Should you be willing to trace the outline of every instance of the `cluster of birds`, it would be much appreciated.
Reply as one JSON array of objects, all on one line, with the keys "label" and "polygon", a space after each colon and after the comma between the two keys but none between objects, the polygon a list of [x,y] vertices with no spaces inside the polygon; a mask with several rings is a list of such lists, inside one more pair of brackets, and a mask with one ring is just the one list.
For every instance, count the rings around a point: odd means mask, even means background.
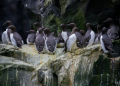
[{"label": "cluster of birds", "polygon": [[[34,25],[36,26],[37,30],[36,34],[34,30],[25,31],[29,33],[26,42],[27,40],[27,44],[32,45],[30,44],[35,44],[36,50],[40,53],[44,53],[46,52],[50,54],[54,54],[56,50],[57,46],[62,47],[64,47],[64,51],[68,51],[70,52],[75,48],[81,48],[91,46],[91,45],[100,43],[104,52],[105,53],[114,52],[112,42],[112,40],[118,39],[119,37],[119,27],[117,27],[114,23],[112,18],[108,18],[104,23],[108,24],[109,27],[104,26],[103,29],[99,24],[97,27],[97,33],[94,32],[91,28],[92,23],[87,23],[86,26],[87,30],[86,34],[84,30],[79,30],[75,23],[71,23],[66,25],[65,24],[61,24],[60,26],[62,30],[62,32],[60,33],[58,33],[58,37],[55,36],[54,32],[51,33],[49,28],[41,28],[38,22],[35,22]],[[11,21],[8,21],[3,24],[8,26],[7,27],[6,31],[3,32],[2,37],[2,42],[5,44],[12,44],[16,50],[17,49],[22,48],[22,46],[24,43],[20,35],[16,32],[16,28],[12,23]],[[72,28],[72,32],[69,32],[71,31],[67,29],[67,27]]]}]

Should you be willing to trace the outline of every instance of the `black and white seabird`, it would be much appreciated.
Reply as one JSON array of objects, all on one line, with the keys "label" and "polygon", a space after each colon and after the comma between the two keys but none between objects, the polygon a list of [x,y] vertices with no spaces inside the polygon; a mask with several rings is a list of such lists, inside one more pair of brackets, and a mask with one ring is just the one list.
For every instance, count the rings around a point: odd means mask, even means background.
[{"label": "black and white seabird", "polygon": [[87,31],[84,37],[84,46],[86,47],[87,45],[87,47],[92,45],[94,42],[95,37],[95,33],[91,28],[91,24],[89,23],[86,24]]},{"label": "black and white seabird", "polygon": [[65,43],[66,41],[69,36],[71,32],[67,29],[66,30],[66,25],[65,24],[61,24],[60,26],[62,29],[62,34],[61,32],[62,38],[64,39]]},{"label": "black and white seabird", "polygon": [[107,25],[108,24],[110,29],[107,31],[108,36],[113,40],[120,38],[119,37],[120,28],[114,24],[114,22],[112,18],[108,18],[106,21]]},{"label": "black and white seabird", "polygon": [[113,52],[115,50],[112,49],[113,47],[111,38],[107,35],[108,28],[104,27],[103,26],[102,33],[102,34],[100,38],[101,45],[102,49],[104,52],[105,53]]},{"label": "black and white seabird", "polygon": [[[35,22],[34,25],[35,25],[37,30],[36,34],[36,38],[39,33],[38,29],[39,30],[40,28],[41,30],[40,25],[38,22]],[[46,28],[42,28],[42,32],[44,35],[45,38],[46,36],[44,32],[44,29]]]},{"label": "black and white seabird", "polygon": [[39,53],[45,53],[45,43],[44,34],[42,32],[42,28],[38,30],[38,35],[35,40],[35,45],[36,49],[38,52]]},{"label": "black and white seabird", "polygon": [[102,29],[100,25],[97,25],[97,33],[95,35],[95,39],[94,44],[99,44],[100,42],[100,38],[102,34]]},{"label": "black and white seabird", "polygon": [[39,33],[40,24],[37,22],[36,22],[32,25],[35,25],[37,30],[36,34],[36,38]]},{"label": "black and white seabird", "polygon": [[2,34],[2,40],[3,44],[11,44],[10,35],[11,31],[12,30],[7,27],[13,24],[12,23],[11,21],[7,21],[2,25],[6,25],[7,26],[6,31],[5,30]]},{"label": "black and white seabird", "polygon": [[12,31],[10,34],[10,36],[11,42],[15,49],[23,48],[22,47],[23,41],[21,37],[16,31],[16,27],[14,25],[10,25],[9,27]]},{"label": "black and white seabird", "polygon": [[[80,38],[84,41],[82,42],[84,43],[84,42],[85,31],[84,30],[80,30],[80,32],[82,36],[82,38]],[[83,45],[85,45],[83,44],[81,44]]]},{"label": "black and white seabird", "polygon": [[85,31],[84,30],[80,30],[81,35],[84,36],[85,36]]},{"label": "black and white seabird", "polygon": [[72,23],[65,25],[72,28],[72,31],[75,26],[76,28],[76,24],[75,23]]},{"label": "black and white seabird", "polygon": [[75,49],[79,47],[82,47],[82,43],[81,38],[82,37],[80,33],[79,34],[79,29],[76,27],[74,27],[71,33],[71,34],[67,40],[65,44],[65,51],[67,51],[71,52],[73,48],[74,49],[75,47]]},{"label": "black and white seabird", "polygon": [[35,32],[34,30],[28,30],[30,31],[25,31],[29,33],[27,37],[27,41],[26,39],[27,43],[27,44],[31,45],[34,44],[35,40],[36,37]]},{"label": "black and white seabird", "polygon": [[45,43],[47,53],[52,54],[54,54],[56,50],[57,45],[57,41],[56,37],[52,34],[50,33],[50,29],[49,28],[45,28],[44,31],[47,37],[46,36]]}]

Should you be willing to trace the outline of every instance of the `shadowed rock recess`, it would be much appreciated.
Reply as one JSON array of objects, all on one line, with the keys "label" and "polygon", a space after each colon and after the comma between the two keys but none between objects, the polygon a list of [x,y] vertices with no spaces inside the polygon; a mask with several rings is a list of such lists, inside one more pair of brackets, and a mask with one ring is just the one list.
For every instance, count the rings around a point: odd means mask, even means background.
[{"label": "shadowed rock recess", "polygon": [[[65,53],[63,52],[63,48],[57,48],[57,52],[53,55],[45,54],[38,54],[38,53],[35,49],[34,45],[23,45],[22,49],[16,50],[12,50],[13,46],[10,45],[0,44],[0,86],[113,86],[120,85],[119,79],[120,75],[119,76],[120,66],[120,57],[115,55],[108,55],[102,54],[101,48],[100,44],[95,45],[88,47],[80,49],[72,50],[75,51],[71,53],[69,52]],[[118,53],[120,50],[120,41],[118,40],[113,42],[114,48]],[[112,56],[116,56],[118,58],[113,58]]]}]

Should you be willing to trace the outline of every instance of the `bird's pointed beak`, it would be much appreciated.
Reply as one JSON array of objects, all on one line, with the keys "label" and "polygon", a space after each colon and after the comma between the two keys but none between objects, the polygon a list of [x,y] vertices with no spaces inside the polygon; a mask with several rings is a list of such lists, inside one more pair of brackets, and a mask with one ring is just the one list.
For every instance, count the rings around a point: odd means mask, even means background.
[{"label": "bird's pointed beak", "polygon": [[28,33],[30,31],[24,31]]},{"label": "bird's pointed beak", "polygon": [[6,25],[6,21],[3,25],[3,26]]}]

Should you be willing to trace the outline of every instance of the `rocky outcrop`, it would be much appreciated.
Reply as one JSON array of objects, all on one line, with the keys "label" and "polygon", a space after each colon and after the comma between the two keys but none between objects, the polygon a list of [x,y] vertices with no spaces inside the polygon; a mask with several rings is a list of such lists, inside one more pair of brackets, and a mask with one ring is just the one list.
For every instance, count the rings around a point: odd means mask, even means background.
[{"label": "rocky outcrop", "polygon": [[106,86],[117,86],[118,85],[119,86],[120,84],[120,57],[114,58],[108,58],[103,55],[100,55],[98,60],[94,63],[94,70],[93,75],[91,79],[91,86],[99,86],[97,85]]},{"label": "rocky outcrop", "polygon": [[115,40],[117,41],[113,41],[113,46],[115,51],[116,52],[109,55],[110,54],[104,54],[102,53],[100,44],[94,45],[93,45],[89,47],[78,49],[73,49],[72,52],[63,52],[63,48],[57,48],[57,49],[54,55],[50,55],[46,53],[44,54],[39,54],[36,50],[34,45],[24,45],[23,44],[22,49],[16,50],[13,49],[13,46],[10,45],[0,44],[0,86],[100,86],[98,85],[105,86],[112,86],[119,85],[119,76],[120,78],[119,72],[120,54],[119,56],[120,46],[120,40]]},{"label": "rocky outcrop", "polygon": [[1,81],[0,86],[5,86],[3,85],[10,86],[52,86],[79,86],[81,83],[81,86],[85,85],[84,86],[88,85],[92,76],[93,65],[96,60],[98,59],[100,53],[100,44],[89,47],[81,49],[74,50],[72,53],[68,52],[67,53],[63,52],[63,48],[58,48],[55,54],[54,55],[42,54],[38,54],[38,53],[35,49],[34,45],[23,45],[23,48],[18,50],[11,49],[14,47],[10,45],[8,45],[0,44],[0,83]]}]

